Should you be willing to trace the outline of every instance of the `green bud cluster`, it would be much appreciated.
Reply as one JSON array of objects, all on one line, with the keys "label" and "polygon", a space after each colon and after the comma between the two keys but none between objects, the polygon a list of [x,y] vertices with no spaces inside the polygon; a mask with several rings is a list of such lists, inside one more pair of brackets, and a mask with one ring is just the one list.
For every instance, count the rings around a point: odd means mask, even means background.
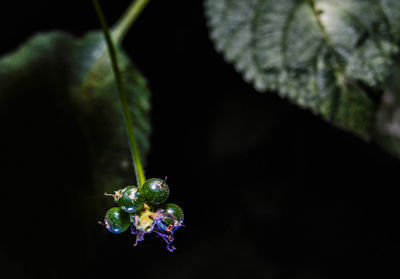
[{"label": "green bud cluster", "polygon": [[[118,207],[114,207],[107,211],[104,220],[104,224],[111,233],[118,234],[127,231],[130,226],[132,226],[132,233],[137,234],[137,241],[142,240],[145,233],[156,232],[162,236],[170,234],[172,237],[172,233],[182,225],[184,217],[183,210],[177,205],[173,203],[165,203],[169,195],[169,188],[165,180],[157,178],[149,178],[141,187],[133,186],[128,186],[114,192],[114,194],[104,194],[107,196],[112,196]],[[167,241],[169,247],[170,242]]]}]

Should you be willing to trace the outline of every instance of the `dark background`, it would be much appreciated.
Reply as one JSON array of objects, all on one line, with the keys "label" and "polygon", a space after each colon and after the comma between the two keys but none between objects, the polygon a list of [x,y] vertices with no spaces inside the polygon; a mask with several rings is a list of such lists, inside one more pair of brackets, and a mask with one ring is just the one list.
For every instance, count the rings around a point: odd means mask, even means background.
[{"label": "dark background", "polygon": [[[0,122],[2,190],[1,201],[0,278],[289,278],[353,278],[394,276],[398,275],[398,201],[397,190],[400,162],[382,151],[372,143],[367,143],[331,126],[309,112],[300,109],[272,93],[260,94],[254,91],[214,49],[208,35],[201,1],[159,1],[153,0],[127,36],[124,45],[131,58],[148,79],[152,94],[152,123],[151,150],[145,172],[151,177],[168,177],[171,193],[170,200],[180,204],[185,212],[185,226],[176,233],[176,253],[170,254],[160,238],[149,237],[137,247],[132,247],[134,240],[130,234],[112,235],[95,223],[104,217],[90,214],[90,203],[84,206],[73,203],[79,192],[62,188],[84,174],[85,162],[80,156],[85,148],[72,128],[56,125],[57,112],[48,107],[35,107],[21,99],[18,106],[2,113]],[[78,36],[99,26],[90,1],[29,1],[0,3],[0,21],[2,28],[0,55],[8,53],[38,31],[66,30]],[[114,22],[130,2],[125,1],[101,1],[108,21]]]}]

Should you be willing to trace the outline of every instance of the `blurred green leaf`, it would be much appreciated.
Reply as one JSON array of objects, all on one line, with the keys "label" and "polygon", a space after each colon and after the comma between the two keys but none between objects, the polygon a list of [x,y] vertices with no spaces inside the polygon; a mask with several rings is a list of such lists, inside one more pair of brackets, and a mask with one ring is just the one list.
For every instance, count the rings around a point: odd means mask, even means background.
[{"label": "blurred green leaf", "polygon": [[[125,125],[122,114],[122,110],[105,42],[101,32],[89,33],[82,38],[78,39],[68,34],[59,32],[39,34],[30,39],[18,49],[0,59],[0,109],[13,105],[13,109],[18,110],[18,103],[26,102],[26,94],[36,94],[35,98],[39,104],[42,100],[45,105],[47,99],[53,100],[57,110],[68,116],[75,118],[81,138],[88,149],[88,158],[76,158],[76,160],[88,160],[88,170],[90,174],[88,180],[91,184],[88,188],[96,193],[102,195],[104,191],[112,191],[125,184],[132,184],[134,176]],[[149,148],[148,138],[150,131],[149,115],[150,105],[149,100],[150,94],[144,78],[132,64],[124,51],[118,49],[121,70],[129,97],[131,110],[140,153],[143,159]],[[41,110],[47,109],[44,105],[40,105],[34,109]],[[32,125],[27,114],[25,125]],[[57,116],[48,114],[48,119]],[[26,141],[29,142],[29,134]]]},{"label": "blurred green leaf", "polygon": [[396,62],[393,66],[390,76],[385,84],[384,92],[381,101],[377,114],[376,129],[374,136],[380,145],[393,154],[400,157],[400,87],[400,64]]},{"label": "blurred green leaf", "polygon": [[233,63],[236,69],[243,74],[245,80],[251,83],[259,92],[274,91],[301,107],[310,110],[336,125],[352,132],[365,139],[370,139],[374,137],[377,109],[380,95],[378,91],[383,88],[383,83],[390,72],[393,57],[397,54],[400,35],[400,0],[289,0],[283,1],[261,0],[206,0],[206,11],[212,38],[218,51],[222,52],[227,61]]}]

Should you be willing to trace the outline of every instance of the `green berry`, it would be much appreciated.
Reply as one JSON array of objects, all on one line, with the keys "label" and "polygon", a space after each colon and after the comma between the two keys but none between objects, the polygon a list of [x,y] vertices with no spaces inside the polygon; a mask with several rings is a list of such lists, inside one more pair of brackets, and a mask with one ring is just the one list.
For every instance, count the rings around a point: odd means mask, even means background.
[{"label": "green berry", "polygon": [[143,185],[142,192],[144,196],[146,201],[152,204],[158,205],[166,201],[169,195],[169,188],[167,184],[164,180],[156,178],[152,178],[147,180],[146,181]]},{"label": "green berry", "polygon": [[111,232],[117,234],[124,232],[129,228],[130,224],[130,219],[129,214],[125,212],[119,207],[114,207],[107,211],[107,212],[104,219],[105,224],[107,229]]},{"label": "green berry", "polygon": [[160,207],[165,211],[162,213],[166,214],[157,222],[158,227],[159,227],[164,230],[171,230],[167,228],[172,226],[172,231],[174,229],[179,227],[182,223],[184,218],[184,214],[182,209],[177,205],[173,203],[167,203]]},{"label": "green berry", "polygon": [[123,210],[128,213],[133,213],[138,211],[141,210],[144,204],[144,197],[141,192],[139,192],[138,188],[134,186],[129,186],[121,190],[117,191],[114,199]]}]

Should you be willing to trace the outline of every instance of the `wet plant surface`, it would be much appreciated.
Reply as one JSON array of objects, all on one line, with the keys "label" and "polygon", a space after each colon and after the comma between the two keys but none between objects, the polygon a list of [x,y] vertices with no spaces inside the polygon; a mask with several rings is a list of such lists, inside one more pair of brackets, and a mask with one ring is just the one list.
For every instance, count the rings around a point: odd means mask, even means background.
[{"label": "wet plant surface", "polygon": [[[45,97],[55,92],[36,87],[7,102],[0,110],[0,138],[2,201],[3,218],[0,242],[1,277],[8,278],[112,278],[117,277],[176,278],[378,278],[397,273],[398,230],[396,222],[398,218],[397,185],[399,161],[384,152],[374,144],[367,143],[330,125],[309,112],[302,110],[273,94],[260,94],[242,80],[240,75],[216,53],[209,38],[201,1],[153,1],[132,29],[135,35],[124,40],[124,49],[147,78],[152,94],[150,151],[146,158],[146,176],[151,177],[167,177],[171,191],[169,200],[177,203],[185,211],[185,226],[176,231],[174,245],[177,249],[172,254],[166,250],[164,240],[155,234],[134,247],[136,235],[128,233],[114,236],[96,223],[114,203],[93,185],[93,178],[90,174],[93,166],[85,133],[70,112],[57,110],[60,100]],[[98,24],[89,0],[81,3],[27,3],[23,12],[17,4],[7,4],[7,15],[0,19],[2,26],[8,26],[0,47],[2,55],[10,52],[37,31],[61,29],[81,37],[88,29],[98,29]],[[119,4],[103,1],[104,10],[110,22],[116,19],[130,1],[123,1]],[[18,25],[9,24],[16,13],[20,14]],[[127,180],[134,182],[133,172]],[[117,184],[114,190],[125,186]]]}]

